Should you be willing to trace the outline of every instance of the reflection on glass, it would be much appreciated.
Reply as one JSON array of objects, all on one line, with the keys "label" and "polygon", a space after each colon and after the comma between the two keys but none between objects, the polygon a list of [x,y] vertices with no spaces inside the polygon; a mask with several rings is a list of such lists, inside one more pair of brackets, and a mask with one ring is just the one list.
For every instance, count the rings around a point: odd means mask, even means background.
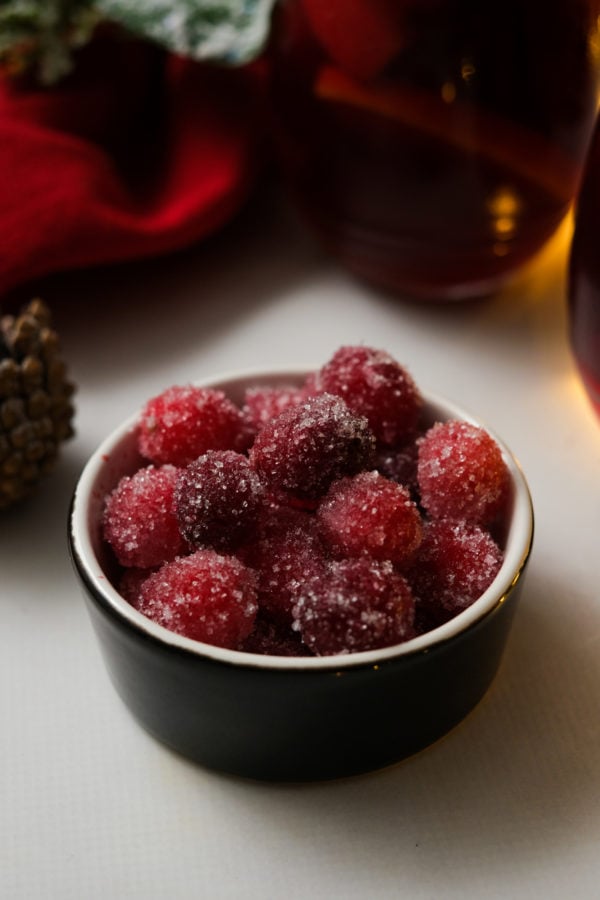
[{"label": "reflection on glass", "polygon": [[278,147],[283,170],[304,212],[327,246],[354,272],[389,288],[427,298],[476,296],[493,289],[540,248],[562,220],[577,189],[592,128],[597,96],[598,0],[504,0],[489,4],[474,0],[285,0],[279,6],[272,52],[273,70],[272,89]]},{"label": "reflection on glass", "polygon": [[569,298],[569,317],[571,344],[582,378],[595,409],[600,416],[600,123],[599,119],[589,156],[575,215],[575,227],[570,259]]}]

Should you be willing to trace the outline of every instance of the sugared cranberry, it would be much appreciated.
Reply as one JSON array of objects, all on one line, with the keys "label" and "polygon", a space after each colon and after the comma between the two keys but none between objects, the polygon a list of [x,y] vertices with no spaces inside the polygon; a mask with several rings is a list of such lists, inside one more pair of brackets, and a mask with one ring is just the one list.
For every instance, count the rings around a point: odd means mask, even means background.
[{"label": "sugared cranberry", "polygon": [[235,557],[218,555],[215,551],[204,549],[166,564],[142,583],[137,609],[149,618],[170,630],[190,638],[229,649],[237,649],[252,631],[257,611],[255,574]]},{"label": "sugared cranberry", "polygon": [[118,582],[118,590],[121,596],[131,605],[136,608],[138,607],[141,587],[144,582],[156,569],[127,568],[123,570]]},{"label": "sugared cranberry", "polygon": [[416,441],[412,441],[400,449],[396,450],[389,448],[381,450],[377,455],[375,462],[375,468],[385,477],[407,487],[414,501],[419,501],[419,492],[417,476],[418,445]]},{"label": "sugared cranberry", "polygon": [[346,346],[340,348],[318,373],[316,382],[320,389],[342,397],[354,413],[366,417],[379,443],[385,446],[400,446],[407,442],[416,430],[423,401],[414,381],[405,368],[386,352],[362,346]]},{"label": "sugared cranberry", "polygon": [[300,392],[304,400],[306,400],[322,392],[322,391],[318,383],[318,372],[314,371],[308,374],[300,388]]},{"label": "sugared cranberry", "polygon": [[365,555],[382,560],[388,560],[401,566],[410,562],[421,542],[422,532],[421,516],[407,488],[385,478],[375,470],[337,481],[332,485],[317,511],[317,516],[325,542],[339,554],[355,557]]},{"label": "sugared cranberry", "polygon": [[330,562],[324,575],[306,580],[294,607],[294,626],[299,632],[305,644],[317,655],[345,654],[379,648],[402,642],[412,636],[414,609],[413,596],[406,580],[397,573],[389,561],[381,562],[363,557]]},{"label": "sugared cranberry", "polygon": [[318,540],[318,531],[315,517],[306,510],[271,499],[261,507],[255,539],[258,541],[275,537],[279,537],[285,534],[303,534],[310,540]]},{"label": "sugared cranberry", "polygon": [[276,387],[259,387],[249,388],[245,393],[242,411],[254,433],[258,431],[268,422],[286,409],[299,404],[305,397],[300,389],[291,385]]},{"label": "sugared cranberry", "polygon": [[332,481],[340,477],[360,471],[372,461],[375,443],[373,435],[365,419],[350,412],[343,400],[328,394],[321,394],[285,411],[263,427],[250,450],[250,461],[265,483],[272,489],[304,501],[314,502],[326,491]]},{"label": "sugared cranberry", "polygon": [[314,516],[298,510],[290,510],[292,517],[285,512],[273,513],[268,523],[263,524],[262,533],[246,553],[245,559],[258,575],[258,606],[279,624],[290,626],[292,621],[292,610],[299,589],[305,580],[321,573],[325,565],[324,551],[318,533]]},{"label": "sugared cranberry", "polygon": [[106,500],[103,519],[104,539],[109,543],[121,565],[129,567],[153,568],[186,551],[185,542],[179,531],[175,509],[174,491],[179,470],[173,466],[167,465],[157,468],[153,466],[144,467],[131,476],[124,476]]},{"label": "sugared cranberry", "polygon": [[470,606],[489,586],[497,575],[503,560],[503,553],[488,533],[478,526],[444,520],[432,520],[426,524],[423,538],[415,563],[408,576],[419,607],[430,620],[440,622],[460,612]]},{"label": "sugared cranberry", "polygon": [[247,440],[247,428],[243,414],[222,391],[188,385],[171,387],[147,402],[140,416],[138,441],[141,455],[155,463],[172,463],[179,466],[185,466],[210,449],[225,449],[242,450]]},{"label": "sugared cranberry", "polygon": [[306,646],[302,643],[298,634],[289,627],[285,627],[279,622],[273,620],[259,610],[253,631],[243,643],[241,649],[246,652],[262,655],[272,655],[290,657],[311,656],[312,654]]},{"label": "sugared cranberry", "polygon": [[482,525],[490,522],[499,511],[506,496],[509,480],[508,471],[499,447],[490,435],[483,429],[466,422],[453,420],[443,423],[437,423],[419,441],[418,469],[417,473],[422,505],[433,518],[450,518]]},{"label": "sugared cranberry", "polygon": [[147,403],[138,426],[139,450],[154,463],[123,479],[107,499],[103,521],[104,535],[124,570],[114,580],[123,597],[151,619],[190,638],[251,653],[287,656],[350,653],[398,644],[447,621],[479,598],[496,576],[504,558],[500,549],[509,525],[510,476],[498,444],[484,430],[459,420],[436,425],[418,436],[422,397],[408,374],[388,353],[364,347],[342,347],[322,369],[308,376],[301,386],[257,387],[248,390],[241,410],[219,390],[173,386]]},{"label": "sugared cranberry", "polygon": [[181,533],[192,547],[210,546],[222,550],[234,549],[256,525],[264,494],[264,488],[257,474],[250,466],[246,457],[233,451],[209,451],[180,471],[175,490],[176,513]]}]

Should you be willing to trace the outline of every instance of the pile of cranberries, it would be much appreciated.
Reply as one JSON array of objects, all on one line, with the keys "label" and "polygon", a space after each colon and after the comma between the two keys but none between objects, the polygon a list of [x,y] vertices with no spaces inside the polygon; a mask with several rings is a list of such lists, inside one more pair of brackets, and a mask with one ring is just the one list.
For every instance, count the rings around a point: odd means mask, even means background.
[{"label": "pile of cranberries", "polygon": [[300,386],[273,387],[258,385],[249,389],[239,407],[220,390],[174,385],[146,403],[137,423],[138,448],[147,464],[121,481],[105,500],[103,534],[119,565],[118,590],[134,607],[154,621],[189,638],[245,652],[291,656],[345,654],[398,644],[445,622],[472,604],[491,583],[502,564],[502,551],[492,536],[505,516],[510,476],[498,446],[485,430],[456,419],[426,427],[422,423],[423,398],[408,372],[386,352],[362,346],[345,346]]}]

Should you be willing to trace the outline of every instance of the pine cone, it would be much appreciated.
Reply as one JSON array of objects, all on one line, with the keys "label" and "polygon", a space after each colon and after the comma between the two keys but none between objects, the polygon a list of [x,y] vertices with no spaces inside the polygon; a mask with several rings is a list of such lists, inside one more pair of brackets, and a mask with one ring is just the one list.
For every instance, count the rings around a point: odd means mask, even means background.
[{"label": "pine cone", "polygon": [[40,478],[51,470],[56,460],[60,444],[73,435],[72,422],[74,410],[71,402],[74,386],[67,378],[66,366],[60,354],[58,335],[52,330],[49,310],[41,300],[33,300],[19,316],[4,315],[0,320],[0,510],[7,508],[28,495]]}]

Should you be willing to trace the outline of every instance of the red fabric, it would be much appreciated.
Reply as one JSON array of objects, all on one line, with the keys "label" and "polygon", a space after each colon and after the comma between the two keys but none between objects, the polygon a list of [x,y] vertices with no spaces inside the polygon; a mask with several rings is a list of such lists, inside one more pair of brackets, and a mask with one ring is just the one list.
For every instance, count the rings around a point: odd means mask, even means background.
[{"label": "red fabric", "polygon": [[255,69],[226,70],[207,67],[166,55],[150,45],[110,38],[87,47],[74,75],[52,90],[27,87],[0,80],[0,296],[17,285],[54,271],[158,254],[190,245],[225,223],[240,207],[253,183],[261,149],[260,79]]}]

